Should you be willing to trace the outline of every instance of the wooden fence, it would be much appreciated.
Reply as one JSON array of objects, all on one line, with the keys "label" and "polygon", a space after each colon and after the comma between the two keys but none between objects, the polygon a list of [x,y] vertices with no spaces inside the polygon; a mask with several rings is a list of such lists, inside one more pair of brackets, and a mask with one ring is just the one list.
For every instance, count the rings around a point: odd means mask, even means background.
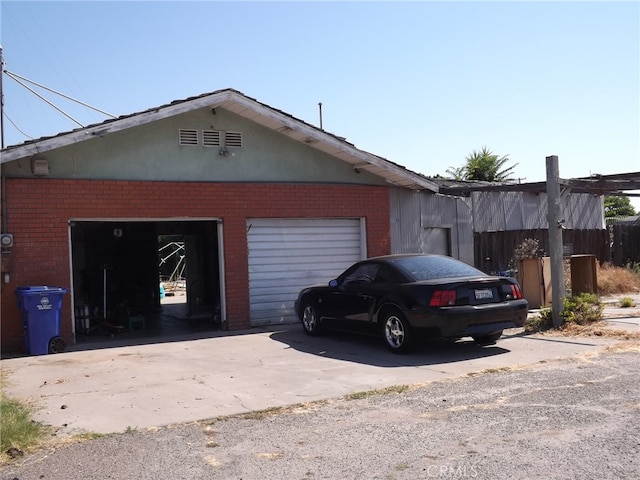
[{"label": "wooden fence", "polygon": [[[538,240],[544,255],[549,256],[548,229],[526,230],[474,233],[474,250],[475,266],[489,273],[506,271],[510,269],[509,265],[515,250],[524,240],[529,238]],[[611,261],[611,235],[608,230],[563,230],[563,238],[564,256],[587,254],[595,255],[600,263]]]},{"label": "wooden fence", "polygon": [[635,263],[640,264],[640,225],[619,224],[615,224],[611,226],[613,239],[612,244],[612,261],[615,265],[624,266],[630,263]]}]

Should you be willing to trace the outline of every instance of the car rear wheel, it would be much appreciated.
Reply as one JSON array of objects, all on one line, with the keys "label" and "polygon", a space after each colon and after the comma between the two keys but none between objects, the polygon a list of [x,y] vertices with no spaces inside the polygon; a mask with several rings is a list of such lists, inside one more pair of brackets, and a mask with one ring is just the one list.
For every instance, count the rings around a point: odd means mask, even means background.
[{"label": "car rear wheel", "polygon": [[503,331],[501,330],[499,331],[484,335],[477,335],[472,337],[477,344],[482,345],[488,345],[495,344],[498,339],[502,336]]},{"label": "car rear wheel", "polygon": [[394,309],[385,311],[382,316],[381,320],[381,324],[383,335],[389,349],[395,353],[404,353],[409,351],[413,345],[413,336],[411,332],[410,327],[405,317],[398,311]]},{"label": "car rear wheel", "polygon": [[308,335],[315,336],[319,335],[322,331],[322,327],[320,319],[317,311],[314,305],[308,301],[303,304],[302,313],[302,323],[304,330]]}]

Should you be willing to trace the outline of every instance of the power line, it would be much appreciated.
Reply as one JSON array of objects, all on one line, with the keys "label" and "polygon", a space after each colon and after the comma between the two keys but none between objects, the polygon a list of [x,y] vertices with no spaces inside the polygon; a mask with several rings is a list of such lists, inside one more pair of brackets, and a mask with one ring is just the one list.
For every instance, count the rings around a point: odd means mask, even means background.
[{"label": "power line", "polygon": [[[5,73],[16,81],[19,79],[24,81],[55,94],[98,112],[108,116],[115,119],[116,116],[76,99],[31,80],[24,77],[15,73],[4,70],[4,74]],[[29,90],[33,92],[30,88]]]},{"label": "power line", "polygon": [[68,114],[44,97],[27,85],[21,81],[15,76],[11,73],[6,70],[4,72],[8,77],[12,79],[35,95],[43,101],[72,121],[84,129],[84,125]]},{"label": "power line", "polygon": [[[0,57],[2,65],[0,67],[0,76],[4,73],[10,78],[63,115],[79,126],[84,128],[85,126],[32,88],[25,83],[33,85],[90,109],[112,118],[115,120],[116,116],[69,96],[20,75],[4,69],[4,62],[0,46]],[[4,98],[1,98],[2,104],[0,108],[2,118],[6,118],[11,123],[15,129],[28,138],[33,139],[33,137],[27,134],[20,129],[12,119],[8,117],[4,111]],[[2,132],[2,148],[4,148],[4,132]],[[2,96],[1,85],[3,80],[0,77],[0,96]]]},{"label": "power line", "polygon": [[3,116],[12,124],[14,128],[26,137],[32,140],[35,138],[29,135],[19,128],[16,124],[6,113],[7,112],[3,112]]}]

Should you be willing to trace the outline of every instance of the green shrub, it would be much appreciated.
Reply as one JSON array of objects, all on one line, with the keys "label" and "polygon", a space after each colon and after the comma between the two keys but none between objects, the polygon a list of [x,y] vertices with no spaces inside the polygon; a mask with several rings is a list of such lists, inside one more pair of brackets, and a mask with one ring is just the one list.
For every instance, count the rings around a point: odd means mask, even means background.
[{"label": "green shrub", "polygon": [[621,299],[620,300],[620,307],[623,308],[627,308],[635,306],[635,303],[633,299],[629,297],[625,297]]},{"label": "green shrub", "polygon": [[586,293],[575,296],[565,298],[564,307],[562,315],[566,322],[573,323],[580,325],[586,325],[597,322],[602,320],[602,314],[604,307],[600,302],[599,298],[596,294]]},{"label": "green shrub", "polygon": [[544,308],[540,310],[539,314],[534,316],[528,317],[525,323],[524,328],[525,332],[530,333],[534,333],[547,330],[553,328],[552,313],[551,309],[547,308]]},{"label": "green shrub", "polygon": [[[601,303],[599,297],[595,294],[585,293],[570,297],[565,297],[563,310],[560,312],[563,322],[581,325],[586,325],[597,322],[602,320],[602,314],[604,307]],[[552,310],[549,308],[544,308],[540,310],[539,315],[527,319],[525,326],[525,331],[533,333],[548,330],[553,328],[553,321]]]}]

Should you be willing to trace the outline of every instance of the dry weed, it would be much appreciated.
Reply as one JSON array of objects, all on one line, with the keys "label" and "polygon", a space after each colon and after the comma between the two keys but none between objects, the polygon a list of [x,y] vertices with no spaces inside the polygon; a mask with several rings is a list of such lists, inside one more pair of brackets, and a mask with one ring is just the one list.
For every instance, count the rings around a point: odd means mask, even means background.
[{"label": "dry weed", "polygon": [[573,323],[566,323],[559,329],[554,329],[543,333],[556,336],[558,335],[572,337],[576,336],[591,337],[597,337],[628,341],[634,342],[640,341],[640,332],[632,332],[620,329],[614,329],[608,326],[607,322],[603,321],[585,325],[580,325]]},{"label": "dry weed", "polygon": [[606,263],[601,266],[597,266],[597,273],[598,293],[602,296],[608,296],[617,294],[634,293],[640,293],[640,275],[629,269],[614,266],[608,263]]}]

